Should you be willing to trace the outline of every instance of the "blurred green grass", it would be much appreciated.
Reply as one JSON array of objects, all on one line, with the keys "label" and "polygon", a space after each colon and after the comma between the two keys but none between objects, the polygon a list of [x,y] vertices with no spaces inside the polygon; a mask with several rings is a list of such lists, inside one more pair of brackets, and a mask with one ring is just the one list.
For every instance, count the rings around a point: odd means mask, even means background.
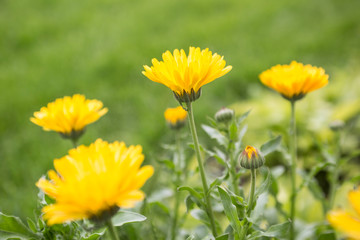
[{"label": "blurred green grass", "polygon": [[[342,81],[347,84],[350,77],[359,74],[359,69],[351,75],[345,73],[338,80],[331,77],[349,66],[359,66],[360,52],[359,42],[360,36],[360,1],[354,0],[340,1],[336,0],[272,1],[229,0],[225,1],[203,0],[195,1],[187,0],[179,1],[147,0],[129,1],[109,0],[93,1],[0,0],[0,109],[1,113],[0,130],[0,211],[21,216],[31,216],[36,203],[37,190],[34,184],[52,165],[52,160],[64,155],[71,146],[70,142],[63,141],[56,133],[43,132],[41,128],[32,124],[29,119],[34,112],[56,98],[77,93],[101,100],[110,112],[88,128],[81,142],[87,145],[99,137],[109,141],[123,140],[128,144],[142,144],[147,156],[156,155],[160,142],[166,138],[166,126],[163,119],[164,108],[178,106],[169,89],[145,78],[141,73],[143,64],[149,65],[153,57],[160,58],[163,51],[192,46],[207,47],[225,57],[233,69],[229,74],[203,88],[203,96],[195,103],[196,116],[200,122],[205,120],[205,115],[212,115],[219,107],[250,98],[259,100],[266,89],[258,83],[258,74],[273,65],[288,63],[293,60],[324,67],[330,75],[330,82]],[[148,156],[147,161],[154,161]]]}]

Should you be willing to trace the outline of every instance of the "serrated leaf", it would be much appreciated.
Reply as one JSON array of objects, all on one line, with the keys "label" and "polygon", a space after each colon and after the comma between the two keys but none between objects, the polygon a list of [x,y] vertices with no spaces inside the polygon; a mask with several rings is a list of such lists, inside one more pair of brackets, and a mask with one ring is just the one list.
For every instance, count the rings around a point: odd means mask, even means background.
[{"label": "serrated leaf", "polygon": [[224,135],[219,131],[216,129],[206,125],[201,125],[203,129],[211,138],[216,140],[219,144],[225,147],[229,146],[228,145],[228,141]]},{"label": "serrated leaf", "polygon": [[0,240],[13,238],[16,239],[34,239],[38,237],[35,233],[34,233],[28,228],[25,225],[20,219],[20,218],[13,216],[9,216],[4,214],[0,212]]},{"label": "serrated leaf", "polygon": [[239,220],[239,217],[237,213],[237,208],[233,204],[231,198],[231,197],[228,193],[223,187],[219,186],[218,185],[218,189],[222,203],[223,203],[224,209],[225,214],[230,222],[230,223],[232,227],[239,237],[241,236],[241,230],[242,232],[241,224]]},{"label": "serrated leaf", "polygon": [[112,219],[113,225],[119,227],[117,226],[121,226],[127,223],[140,222],[145,221],[147,218],[144,216],[138,213],[128,211],[120,210]]},{"label": "serrated leaf", "polygon": [[281,143],[282,137],[283,136],[279,135],[278,136],[268,141],[260,147],[260,150],[263,155],[264,156],[265,156],[277,150],[278,150],[279,147]]}]

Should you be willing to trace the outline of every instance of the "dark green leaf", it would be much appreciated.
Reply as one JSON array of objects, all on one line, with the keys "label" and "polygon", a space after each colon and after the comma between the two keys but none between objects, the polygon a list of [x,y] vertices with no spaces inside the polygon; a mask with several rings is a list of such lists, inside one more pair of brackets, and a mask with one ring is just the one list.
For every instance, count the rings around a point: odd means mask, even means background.
[{"label": "dark green leaf", "polygon": [[218,240],[228,240],[229,239],[229,235],[227,232],[226,234],[222,234],[222,235],[216,237],[215,239]]},{"label": "dark green leaf", "polygon": [[23,224],[20,218],[13,216],[9,216],[4,214],[0,212],[0,240],[11,238],[26,239],[33,239],[39,237],[35,234]]},{"label": "dark green leaf", "polygon": [[219,186],[218,185],[218,189],[222,203],[223,203],[225,214],[229,220],[231,225],[234,230],[238,235],[240,237],[242,229],[241,226],[237,212],[237,208],[233,204],[231,198],[231,197],[228,193],[223,187]]},{"label": "dark green leaf", "polygon": [[112,219],[113,225],[116,226],[121,226],[127,223],[137,222],[141,222],[146,220],[146,217],[138,213],[128,211],[120,210]]},{"label": "dark green leaf", "polygon": [[260,147],[260,150],[263,155],[264,156],[265,156],[277,150],[278,150],[279,147],[281,143],[282,137],[283,136],[279,135],[278,136],[268,141]]}]

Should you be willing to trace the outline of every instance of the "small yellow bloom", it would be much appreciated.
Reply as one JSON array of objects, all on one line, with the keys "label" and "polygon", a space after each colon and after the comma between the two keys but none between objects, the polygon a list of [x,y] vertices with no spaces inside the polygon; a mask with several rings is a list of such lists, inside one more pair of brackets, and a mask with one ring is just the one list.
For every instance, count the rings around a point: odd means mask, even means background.
[{"label": "small yellow bloom", "polygon": [[95,143],[91,144],[89,147],[82,145],[69,151],[68,155],[54,160],[54,164],[56,171],[51,170],[47,173],[51,181],[41,178],[35,185],[56,201],[56,203],[51,205],[45,206],[42,210],[44,217],[49,225],[75,220],[83,219],[102,220],[102,217],[108,217],[115,213],[120,208],[126,208],[133,207],[136,201],[140,201],[144,198],[144,194],[140,189],[149,177],[151,177],[154,171],[152,166],[146,166],[140,167],[144,159],[141,146],[132,146],[126,147],[124,142],[119,142],[109,143],[98,138]]},{"label": "small yellow bloom", "polygon": [[78,94],[76,94],[71,97],[66,95],[64,98],[57,98],[54,102],[48,103],[47,107],[42,107],[39,111],[34,113],[34,117],[30,118],[30,121],[40,126],[45,130],[48,131],[52,130],[60,133],[68,137],[75,132],[81,132],[85,127],[87,125],[94,122],[102,116],[107,113],[108,109],[106,108],[102,108],[103,106],[102,102],[97,100],[91,100],[85,99],[85,96]]},{"label": "small yellow bloom", "polygon": [[265,159],[262,155],[259,150],[253,147],[248,145],[240,155],[239,158],[240,166],[247,169],[256,169],[260,167],[265,163]]},{"label": "small yellow bloom", "polygon": [[226,63],[220,55],[214,54],[207,48],[201,51],[200,48],[190,47],[188,57],[183,49],[179,50],[175,49],[172,55],[170,51],[166,51],[162,56],[163,60],[159,62],[156,58],[152,59],[152,67],[145,65],[142,73],[152,81],[164,84],[174,92],[176,98],[181,102],[194,101],[200,96],[200,88],[204,85],[228,73],[233,68],[230,66],[225,67]]},{"label": "small yellow bloom", "polygon": [[179,107],[173,108],[168,108],[164,113],[165,120],[166,120],[171,128],[178,129],[184,126],[187,117],[187,113],[180,105]]},{"label": "small yellow bloom", "polygon": [[[353,217],[350,213],[340,210],[333,210],[328,213],[327,218],[331,225],[335,228],[342,232],[343,232],[350,238],[356,240],[360,240],[360,218]],[[349,200],[352,206],[358,214],[359,217],[360,217],[360,188],[355,189],[357,190],[353,190],[349,192],[348,197]]]},{"label": "small yellow bloom", "polygon": [[310,92],[318,89],[328,84],[328,76],[323,68],[314,67],[310,65],[304,65],[293,60],[290,65],[277,65],[268,70],[261,73],[259,77],[262,83],[267,86],[275,90],[281,94],[285,98],[292,101],[300,99]]}]

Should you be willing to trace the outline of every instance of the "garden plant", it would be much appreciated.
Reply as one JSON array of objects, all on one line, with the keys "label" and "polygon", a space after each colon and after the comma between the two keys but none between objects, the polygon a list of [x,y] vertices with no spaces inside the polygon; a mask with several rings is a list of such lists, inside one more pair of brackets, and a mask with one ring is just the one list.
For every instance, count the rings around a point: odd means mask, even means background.
[{"label": "garden plant", "polygon": [[[245,140],[246,133],[252,130],[246,123],[253,110],[238,112],[230,106],[214,110],[206,123],[195,121],[196,111],[201,108],[202,96],[206,94],[211,82],[219,78],[226,78],[237,66],[226,65],[225,57],[206,49],[190,46],[189,51],[176,49],[162,54],[162,60],[152,59],[151,66],[145,65],[142,74],[152,81],[165,85],[174,96],[173,108],[164,110],[164,116],[170,138],[167,142],[160,143],[162,147],[149,165],[143,165],[145,158],[141,145],[126,145],[119,135],[118,141],[109,142],[100,138],[94,139],[91,144],[82,144],[82,138],[90,124],[107,117],[108,110],[101,101],[88,99],[81,94],[59,98],[36,111],[30,121],[48,131],[53,131],[73,145],[64,156],[53,160],[54,170],[50,170],[35,183],[39,190],[37,207],[26,222],[8,212],[0,212],[0,239],[40,240],[71,239],[91,240],[102,239],[156,239],[187,240],[204,239],[230,240],[281,239],[297,240],[306,239],[332,240],[339,239],[360,239],[360,200],[359,175],[347,180],[340,174],[348,161],[358,157],[359,153],[355,148],[344,154],[341,147],[344,140],[345,122],[335,121],[331,126],[333,141],[329,144],[318,142],[318,147],[312,152],[321,159],[308,170],[298,158],[303,153],[298,151],[298,136],[304,133],[297,128],[297,105],[307,100],[308,94],[329,84],[329,76],[323,68],[293,61],[288,64],[276,65],[259,74],[258,84],[264,84],[288,104],[288,123],[287,132],[279,135],[269,132],[267,141],[257,146]],[[302,197],[305,190],[321,208],[321,217],[317,222],[307,223],[299,218],[299,204],[307,200]],[[348,200],[354,211],[337,208],[335,201],[339,187],[344,183],[351,184],[353,189],[348,192]],[[325,194],[317,178],[321,172],[326,174],[329,191]],[[198,131],[204,131],[208,137],[206,145],[199,141]],[[271,160],[276,158],[279,164],[275,167]],[[262,116],[264,122],[267,116]]]}]

